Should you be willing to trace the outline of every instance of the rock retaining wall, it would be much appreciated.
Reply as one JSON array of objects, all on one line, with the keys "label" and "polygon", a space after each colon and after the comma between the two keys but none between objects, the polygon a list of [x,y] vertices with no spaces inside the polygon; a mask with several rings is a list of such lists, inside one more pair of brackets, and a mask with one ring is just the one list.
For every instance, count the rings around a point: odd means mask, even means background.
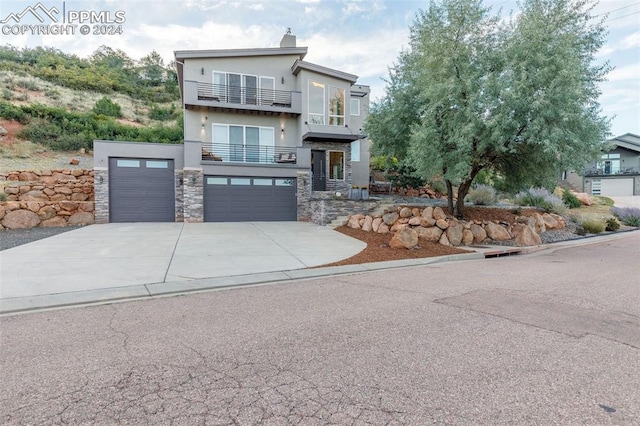
[{"label": "rock retaining wall", "polygon": [[11,229],[41,227],[58,227],[72,225],[84,225],[94,223],[94,174],[93,170],[74,169],[76,170],[53,170],[37,172],[29,171],[20,171],[5,173],[0,173],[0,183],[3,187],[8,200],[0,203],[0,229],[7,228]]},{"label": "rock retaining wall", "polygon": [[551,229],[561,229],[565,227],[564,219],[558,215],[544,213],[518,217],[514,225],[485,221],[463,221],[447,216],[441,207],[415,207],[400,206],[387,209],[383,215],[372,215],[359,214],[349,216],[347,226],[369,232],[388,233],[395,234],[390,242],[390,247],[411,249],[418,244],[420,239],[438,243],[448,246],[466,246],[494,241],[502,241],[514,239],[519,245],[528,246],[541,244],[541,239],[539,234]]},{"label": "rock retaining wall", "polygon": [[340,216],[347,216],[354,211],[360,211],[366,214],[370,213],[380,205],[380,201],[371,199],[369,200],[353,200],[336,198],[333,192],[315,192],[303,203],[299,203],[298,208],[298,219],[311,222],[320,225],[326,225]]}]

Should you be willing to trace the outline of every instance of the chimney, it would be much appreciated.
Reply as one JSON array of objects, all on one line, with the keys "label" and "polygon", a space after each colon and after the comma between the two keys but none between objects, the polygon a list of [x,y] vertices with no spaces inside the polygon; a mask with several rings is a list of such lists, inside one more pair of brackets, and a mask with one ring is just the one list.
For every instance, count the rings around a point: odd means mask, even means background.
[{"label": "chimney", "polygon": [[286,33],[283,37],[280,43],[280,48],[295,48],[296,46],[296,36],[291,34],[291,30],[292,29],[288,28]]}]

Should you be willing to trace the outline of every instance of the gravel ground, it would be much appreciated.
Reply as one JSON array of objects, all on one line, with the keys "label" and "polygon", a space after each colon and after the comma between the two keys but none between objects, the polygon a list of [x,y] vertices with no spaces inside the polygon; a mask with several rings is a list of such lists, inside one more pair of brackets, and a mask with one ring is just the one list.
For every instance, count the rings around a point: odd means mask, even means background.
[{"label": "gravel ground", "polygon": [[27,229],[6,229],[0,230],[0,251],[25,244],[42,239],[79,228],[76,226],[72,226],[70,227],[64,227],[42,228],[42,227]]}]

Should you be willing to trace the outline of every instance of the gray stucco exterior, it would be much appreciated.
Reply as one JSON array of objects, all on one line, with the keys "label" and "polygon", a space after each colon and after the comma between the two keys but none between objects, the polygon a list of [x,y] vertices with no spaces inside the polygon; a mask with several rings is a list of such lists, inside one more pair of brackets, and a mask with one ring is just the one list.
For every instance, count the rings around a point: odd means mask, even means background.
[{"label": "gray stucco exterior", "polygon": [[[109,222],[109,158],[173,159],[175,167],[176,221],[198,222],[204,219],[204,187],[207,176],[296,179],[298,220],[309,220],[310,216],[306,205],[313,196],[313,174],[326,178],[326,192],[340,192],[346,194],[352,186],[367,187],[369,182],[369,141],[364,137],[362,129],[369,111],[369,87],[357,84],[357,76],[303,61],[308,49],[304,47],[296,47],[295,36],[286,33],[279,48],[182,51],[174,52],[184,111],[184,145],[103,141],[94,141],[96,184],[96,223]],[[314,170],[311,151],[325,153],[324,170]],[[311,100],[309,87],[322,87],[322,111],[318,112],[318,91]],[[312,103],[316,107],[311,121],[310,107]]]},{"label": "gray stucco exterior", "polygon": [[[564,180],[573,188],[590,194],[599,195],[640,195],[640,136],[628,133],[606,141],[610,149],[602,153],[600,160],[587,165],[582,172],[571,171],[567,172]],[[615,193],[620,191],[625,193]]]}]

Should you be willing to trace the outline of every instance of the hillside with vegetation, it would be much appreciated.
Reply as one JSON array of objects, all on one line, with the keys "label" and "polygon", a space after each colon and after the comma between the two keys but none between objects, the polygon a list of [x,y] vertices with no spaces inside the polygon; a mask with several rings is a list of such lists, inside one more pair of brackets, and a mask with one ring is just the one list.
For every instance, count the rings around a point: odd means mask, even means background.
[{"label": "hillside with vegetation", "polygon": [[[155,50],[140,60],[131,59],[125,52],[102,46],[89,57],[83,58],[50,48],[19,49],[9,46],[0,46],[0,124],[16,130],[15,135],[8,135],[12,142],[2,147],[2,157],[10,157],[13,145],[27,144],[39,152],[46,150],[60,151],[91,150],[94,139],[179,143],[183,141],[183,127],[177,78],[173,64],[166,64]],[[23,158],[25,150],[14,149]]]}]

